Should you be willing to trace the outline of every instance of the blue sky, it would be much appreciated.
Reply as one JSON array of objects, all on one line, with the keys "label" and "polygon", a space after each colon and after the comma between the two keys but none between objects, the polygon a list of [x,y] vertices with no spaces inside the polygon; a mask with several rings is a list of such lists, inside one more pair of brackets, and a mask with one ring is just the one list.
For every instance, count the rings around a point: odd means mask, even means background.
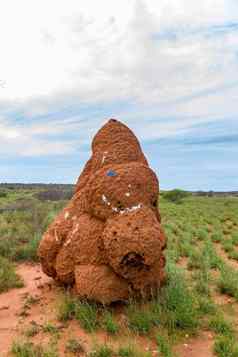
[{"label": "blue sky", "polygon": [[[1,47],[0,70],[0,182],[49,182],[74,183],[90,154],[90,142],[94,134],[107,119],[114,117],[128,125],[136,134],[153,169],[158,173],[162,190],[177,187],[192,190],[238,190],[238,7],[236,0],[171,0],[125,0],[118,2],[102,0],[99,7],[93,0],[83,1],[44,1],[39,2],[10,0],[4,4],[0,4],[0,37]],[[12,13],[12,6],[17,10]]]}]

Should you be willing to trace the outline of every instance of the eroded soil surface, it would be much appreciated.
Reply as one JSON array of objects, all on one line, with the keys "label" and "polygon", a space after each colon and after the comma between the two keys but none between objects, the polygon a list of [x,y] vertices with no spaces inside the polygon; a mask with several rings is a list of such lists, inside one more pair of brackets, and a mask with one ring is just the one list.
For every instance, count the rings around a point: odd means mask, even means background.
[{"label": "eroded soil surface", "polygon": [[[41,270],[39,265],[24,264],[17,267],[17,273],[24,279],[24,287],[19,289],[13,289],[5,293],[0,293],[0,356],[6,356],[14,338],[18,335],[25,318],[26,318],[28,308],[23,308],[28,299],[33,298],[37,302],[43,302],[43,298],[49,300],[53,293],[50,291],[51,281]],[[34,316],[34,310],[30,312],[31,317],[40,320],[45,318],[39,310],[39,314]]]}]

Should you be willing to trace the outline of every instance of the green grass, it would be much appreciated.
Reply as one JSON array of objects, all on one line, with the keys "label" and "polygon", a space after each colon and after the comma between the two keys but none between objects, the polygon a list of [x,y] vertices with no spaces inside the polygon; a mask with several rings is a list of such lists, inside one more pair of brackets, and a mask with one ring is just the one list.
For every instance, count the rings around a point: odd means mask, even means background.
[{"label": "green grass", "polygon": [[165,337],[161,335],[157,335],[156,339],[159,353],[164,357],[174,357],[174,355],[171,348],[171,344],[169,340]]},{"label": "green grass", "polygon": [[106,344],[98,345],[96,344],[93,348],[89,355],[91,357],[112,357],[114,354],[112,347]]},{"label": "green grass", "polygon": [[[235,265],[238,260],[238,200],[233,198],[199,197],[188,196],[177,205],[161,196],[159,204],[163,227],[167,237],[166,263],[167,281],[153,301],[145,302],[132,301],[122,309],[123,319],[114,314],[114,308],[107,308],[79,300],[65,291],[59,299],[57,314],[58,318],[66,327],[73,318],[87,332],[103,333],[109,338],[117,339],[125,335],[130,334],[132,340],[113,351],[108,344],[100,345],[93,349],[92,354],[99,357],[119,356],[124,357],[144,357],[151,355],[135,344],[142,338],[137,335],[143,335],[143,340],[150,345],[151,341],[157,341],[158,356],[174,356],[172,349],[174,343],[178,343],[183,336],[195,334],[203,329],[210,329],[215,335],[214,351],[217,356],[237,357],[237,329],[233,319],[224,308],[214,302],[214,292],[224,294],[234,297],[238,302],[238,270]],[[14,271],[14,264],[26,261],[37,261],[36,253],[39,241],[43,233],[58,211],[64,206],[66,202],[40,202],[34,198],[32,192],[8,190],[0,199],[0,206],[17,203],[21,205],[25,199],[30,200],[32,205],[31,210],[23,211],[7,212],[0,214],[0,292],[22,285],[21,281]],[[26,357],[39,356],[35,353],[41,353],[40,357],[54,357],[56,352],[54,348],[50,350],[27,343],[15,344],[15,356]],[[79,355],[81,347],[81,341],[73,338],[67,341],[65,348],[66,353]],[[40,327],[40,331],[49,334],[48,339],[59,335],[54,325],[46,324]],[[29,340],[38,332],[38,326],[31,326],[24,332]],[[225,258],[217,254],[222,247]],[[29,305],[27,301],[23,313],[27,313]],[[182,262],[184,268],[179,267]]]},{"label": "green grass", "polygon": [[31,209],[24,211],[18,210],[11,212],[0,213],[0,256],[4,257],[13,261],[37,261],[37,255],[36,253],[38,245],[42,235],[51,221],[53,220],[58,210],[62,208],[64,202],[56,203],[42,203],[32,199]]},{"label": "green grass", "polygon": [[238,345],[237,341],[234,337],[226,336],[220,336],[216,338],[214,346],[214,352],[216,356],[221,357],[238,357]]},{"label": "green grass", "polygon": [[153,311],[149,308],[144,308],[139,304],[134,303],[136,302],[131,302],[128,308],[127,309],[126,314],[128,318],[129,324],[129,328],[133,331],[140,334],[148,334],[154,325],[158,324],[158,318],[156,312],[157,311]]},{"label": "green grass", "polygon": [[45,323],[42,327],[43,332],[46,333],[52,334],[55,335],[59,333],[59,328],[51,323],[47,322],[49,323]]},{"label": "green grass", "polygon": [[151,357],[151,353],[146,351],[144,351],[140,349],[134,344],[127,344],[129,345],[121,346],[120,346],[117,352],[117,353],[114,354],[121,357]]},{"label": "green grass", "polygon": [[178,269],[175,265],[171,264],[171,265],[167,267],[168,280],[167,284],[161,291],[158,297],[158,300],[153,302],[153,308],[156,313],[157,311],[158,318],[163,326],[167,328],[170,333],[174,332],[177,330],[188,330],[194,332],[197,328],[199,324],[199,318],[198,307],[196,299],[194,293],[190,289],[183,274],[182,270]]},{"label": "green grass", "polygon": [[93,332],[97,329],[99,325],[98,316],[99,311],[96,304],[87,302],[88,301],[82,301],[72,296],[68,293],[66,293],[61,295],[60,302],[59,300],[58,307],[57,316],[60,321],[64,322],[70,320],[74,318],[78,321],[82,328],[89,332]]},{"label": "green grass", "polygon": [[41,345],[34,345],[33,343],[29,342],[24,342],[22,343],[18,342],[14,342],[11,349],[13,356],[18,357],[58,357],[58,354],[56,350],[55,346],[51,345],[44,347]]},{"label": "green grass", "polygon": [[218,287],[220,292],[228,295],[235,298],[237,301],[238,299],[238,271],[236,271],[232,268],[225,265],[224,265],[221,270],[220,273],[220,277],[218,281]]},{"label": "green grass", "polygon": [[68,293],[66,293],[61,295],[60,300],[58,304],[58,309],[57,314],[58,320],[64,322],[72,319],[75,315],[75,298],[74,298]]},{"label": "green grass", "polygon": [[234,332],[234,329],[231,323],[227,321],[221,313],[219,313],[214,316],[211,319],[209,323],[209,328],[216,333],[222,335],[228,336],[232,336]]},{"label": "green grass", "polygon": [[23,282],[20,277],[16,274],[15,270],[14,265],[5,258],[4,258],[0,256],[0,293],[8,290],[12,288],[20,288],[24,286]]},{"label": "green grass", "polygon": [[80,354],[84,353],[84,348],[81,342],[77,339],[69,339],[66,344],[65,348],[65,352],[69,352],[77,355]]},{"label": "green grass", "polygon": [[107,332],[108,333],[112,335],[114,335],[119,331],[119,327],[114,317],[113,316],[112,312],[108,311],[105,311],[103,317],[103,326]]},{"label": "green grass", "polygon": [[85,330],[89,332],[92,332],[96,330],[98,326],[98,310],[96,305],[92,303],[88,303],[87,301],[82,301],[78,300],[75,305],[75,317],[76,319]]},{"label": "green grass", "polygon": [[211,236],[212,241],[216,243],[220,243],[223,239],[223,235],[222,232],[221,232],[217,231],[219,232],[214,232]]}]

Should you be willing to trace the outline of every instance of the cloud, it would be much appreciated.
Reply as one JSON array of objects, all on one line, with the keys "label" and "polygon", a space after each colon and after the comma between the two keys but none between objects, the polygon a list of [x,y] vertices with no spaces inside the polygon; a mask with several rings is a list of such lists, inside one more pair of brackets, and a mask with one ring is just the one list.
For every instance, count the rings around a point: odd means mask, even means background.
[{"label": "cloud", "polygon": [[[109,0],[93,1],[56,0],[35,2],[31,0],[0,2],[0,39],[1,47],[0,70],[0,159],[8,158],[13,178],[17,176],[14,170],[20,170],[14,161],[16,157],[24,159],[31,170],[33,160],[38,163],[45,159],[45,171],[49,172],[49,166],[58,158],[59,177],[76,177],[75,171],[68,168],[74,165],[79,168],[89,155],[89,146],[91,138],[108,117],[118,117],[131,127],[142,142],[156,169],[160,164],[164,173],[167,165],[155,160],[159,151],[168,161],[169,177],[176,177],[174,167],[179,159],[179,149],[187,153],[191,148],[190,142],[194,143],[192,150],[194,157],[185,156],[190,166],[199,149],[206,151],[236,140],[226,133],[207,133],[197,145],[194,139],[200,132],[199,126],[207,128],[212,124],[226,123],[228,128],[237,117],[238,85],[238,4],[236,0],[159,0],[122,0],[118,2]],[[214,153],[207,157],[207,167],[213,159]],[[66,169],[62,163],[71,157]],[[60,175],[60,168],[67,171],[67,175]],[[227,163],[231,178],[235,174]],[[187,171],[183,163],[181,170]],[[166,181],[167,176],[162,174]]]},{"label": "cloud", "polygon": [[[19,5],[16,1],[10,0],[9,5],[3,4],[0,18],[2,53],[0,75],[6,83],[4,90],[2,88],[0,103],[12,101],[19,107],[27,108],[35,106],[37,101],[40,107],[47,109],[63,102],[66,105],[74,100],[81,103],[94,103],[129,100],[150,105],[154,105],[185,97],[198,91],[207,90],[227,84],[238,71],[237,56],[235,46],[237,42],[237,20],[230,11],[233,7],[233,1],[217,0],[201,1],[195,5],[193,1],[182,0],[178,1],[121,1],[119,6],[105,0],[100,2],[100,7],[91,0],[86,6],[84,1],[53,1],[49,2],[43,1],[38,4],[25,0]],[[15,8],[14,14],[11,9],[14,4]]]}]

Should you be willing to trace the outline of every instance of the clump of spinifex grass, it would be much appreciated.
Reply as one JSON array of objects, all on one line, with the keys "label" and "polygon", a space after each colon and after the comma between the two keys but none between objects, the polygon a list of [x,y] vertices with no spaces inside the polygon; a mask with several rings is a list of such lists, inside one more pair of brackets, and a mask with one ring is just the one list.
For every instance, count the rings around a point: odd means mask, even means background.
[{"label": "clump of spinifex grass", "polygon": [[214,232],[211,236],[212,241],[216,243],[218,243],[222,242],[223,238],[223,234],[222,231],[217,231],[219,232]]},{"label": "clump of spinifex grass", "polygon": [[131,330],[140,334],[148,334],[151,330],[152,328],[158,324],[159,324],[159,318],[157,312],[152,310],[150,305],[143,306],[140,304],[135,303],[137,302],[132,301],[128,307],[126,312],[128,317],[129,327]]},{"label": "clump of spinifex grass", "polygon": [[238,357],[238,345],[237,340],[235,337],[231,336],[226,336],[220,335],[222,336],[218,336],[215,340],[214,347],[214,353],[219,357]]},{"label": "clump of spinifex grass", "polygon": [[214,353],[219,357],[238,357],[238,345],[236,335],[233,324],[229,321],[225,319],[224,315],[220,312],[218,312],[210,319],[208,327],[218,336],[215,338],[214,349]]},{"label": "clump of spinifex grass", "polygon": [[56,347],[53,343],[51,343],[46,347],[41,346],[43,345],[34,345],[33,343],[29,342],[13,342],[13,344],[11,350],[12,355],[16,357],[58,357],[58,355]]},{"label": "clump of spinifex grass", "polygon": [[0,293],[4,291],[6,291],[12,288],[19,288],[24,286],[23,282],[20,277],[16,274],[15,269],[13,264],[6,259],[0,256]]},{"label": "clump of spinifex grass", "polygon": [[157,335],[156,340],[158,348],[159,353],[164,357],[174,357],[174,355],[171,348],[171,344],[169,340],[165,336],[159,335]]},{"label": "clump of spinifex grass", "polygon": [[238,272],[224,264],[220,271],[220,277],[218,281],[218,287],[221,293],[226,294],[238,300]]},{"label": "clump of spinifex grass", "polygon": [[129,345],[124,345],[120,346],[118,350],[115,354],[116,355],[120,357],[151,357],[151,353],[148,351],[143,351],[137,348],[139,347],[134,344],[127,344]]},{"label": "clump of spinifex grass", "polygon": [[119,328],[119,327],[116,321],[111,312],[106,310],[107,311],[104,311],[102,318],[102,326],[109,334],[114,335],[118,332]]},{"label": "clump of spinifex grass", "polygon": [[182,271],[173,264],[170,264],[167,268],[168,280],[167,285],[163,287],[157,299],[152,304],[152,310],[156,315],[159,322],[162,326],[168,329],[169,333],[174,333],[179,330],[187,330],[193,333],[197,328],[199,324],[199,317],[197,301],[194,294],[189,287],[184,276]]},{"label": "clump of spinifex grass", "polygon": [[111,346],[107,344],[103,344],[99,345],[100,344],[95,344],[95,346],[93,346],[93,350],[89,353],[89,357],[112,357],[114,354],[114,352]]},{"label": "clump of spinifex grass", "polygon": [[225,316],[221,313],[217,312],[210,320],[209,324],[209,328],[216,333],[220,335],[231,336],[234,334],[234,328],[232,324],[223,317]]},{"label": "clump of spinifex grass", "polygon": [[65,352],[69,352],[77,355],[80,354],[84,353],[84,348],[81,342],[77,339],[73,338],[72,340],[72,338],[68,340],[65,347]]},{"label": "clump of spinifex grass", "polygon": [[58,305],[58,319],[61,321],[65,321],[70,320],[74,318],[79,322],[82,327],[89,332],[93,332],[99,325],[98,317],[100,310],[96,304],[85,301],[80,300],[72,296],[68,292],[62,296]]},{"label": "clump of spinifex grass", "polygon": [[237,246],[238,244],[238,232],[236,232],[232,233],[232,237],[231,235],[233,245]]},{"label": "clump of spinifex grass", "polygon": [[92,303],[88,303],[87,301],[83,301],[77,300],[75,306],[75,317],[79,322],[82,327],[89,332],[92,332],[96,330],[98,326],[98,309],[96,305]]},{"label": "clump of spinifex grass", "polygon": [[64,322],[73,319],[75,315],[75,303],[76,305],[75,299],[71,294],[67,293],[61,295],[60,300],[58,304],[57,314],[58,320]]},{"label": "clump of spinifex grass", "polygon": [[232,241],[233,240],[224,239],[222,242],[222,246],[224,250],[226,253],[230,253],[234,251],[234,247]]}]

